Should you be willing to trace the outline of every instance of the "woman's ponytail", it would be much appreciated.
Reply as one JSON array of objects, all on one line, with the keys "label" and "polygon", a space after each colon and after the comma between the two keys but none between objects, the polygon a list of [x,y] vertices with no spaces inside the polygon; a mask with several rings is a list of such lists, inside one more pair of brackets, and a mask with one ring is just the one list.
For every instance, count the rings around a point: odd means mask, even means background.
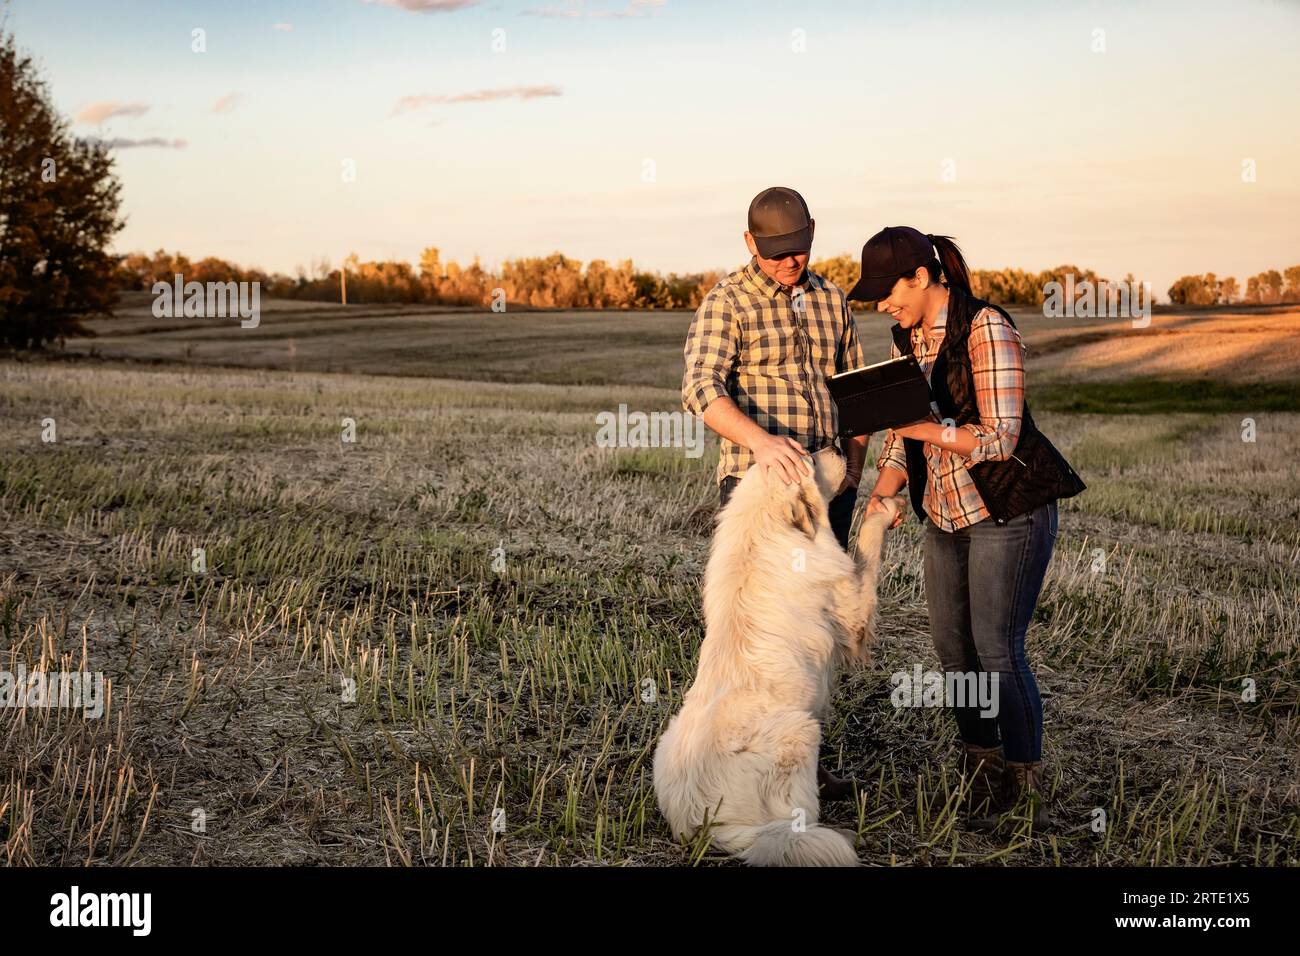
[{"label": "woman's ponytail", "polygon": [[944,276],[948,285],[959,288],[968,294],[972,294],[971,281],[969,269],[962,253],[952,237],[940,235],[926,235],[937,251]]}]

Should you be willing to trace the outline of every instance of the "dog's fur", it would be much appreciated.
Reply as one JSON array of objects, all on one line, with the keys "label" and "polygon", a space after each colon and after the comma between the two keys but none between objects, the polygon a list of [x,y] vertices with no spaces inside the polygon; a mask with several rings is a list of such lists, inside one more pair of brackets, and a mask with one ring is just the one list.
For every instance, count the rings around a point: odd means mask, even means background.
[{"label": "dog's fur", "polygon": [[832,448],[813,455],[813,475],[788,485],[752,466],[720,513],[704,580],[703,604],[706,629],[696,678],[655,750],[653,777],[659,806],[677,838],[692,837],[705,825],[713,845],[754,865],[855,865],[858,861],[851,835],[819,825],[817,769],[821,719],[826,714],[836,674],[845,663],[867,663],[874,638],[876,591],[884,532],[902,506],[899,498],[887,499],[888,512],[862,516],[856,558],[842,550],[829,524],[828,503],[844,478],[844,459]]}]

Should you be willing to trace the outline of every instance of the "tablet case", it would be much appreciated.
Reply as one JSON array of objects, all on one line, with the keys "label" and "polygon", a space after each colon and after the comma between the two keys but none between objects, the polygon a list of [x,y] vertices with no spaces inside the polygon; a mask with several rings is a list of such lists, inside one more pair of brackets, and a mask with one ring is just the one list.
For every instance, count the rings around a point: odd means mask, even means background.
[{"label": "tablet case", "polygon": [[908,355],[834,375],[826,381],[838,409],[839,438],[844,438],[867,434],[929,418],[932,410],[929,385],[914,355]]}]

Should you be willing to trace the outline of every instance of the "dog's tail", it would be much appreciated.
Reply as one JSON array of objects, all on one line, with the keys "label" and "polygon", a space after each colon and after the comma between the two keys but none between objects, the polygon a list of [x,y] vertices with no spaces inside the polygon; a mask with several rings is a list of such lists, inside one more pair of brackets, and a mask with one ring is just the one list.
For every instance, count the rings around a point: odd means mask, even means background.
[{"label": "dog's tail", "polygon": [[748,864],[755,866],[858,866],[859,861],[851,838],[843,832],[816,824],[811,825],[801,831],[796,831],[789,820],[778,820],[758,826],[722,825],[713,830],[713,838],[718,845],[728,848]]}]

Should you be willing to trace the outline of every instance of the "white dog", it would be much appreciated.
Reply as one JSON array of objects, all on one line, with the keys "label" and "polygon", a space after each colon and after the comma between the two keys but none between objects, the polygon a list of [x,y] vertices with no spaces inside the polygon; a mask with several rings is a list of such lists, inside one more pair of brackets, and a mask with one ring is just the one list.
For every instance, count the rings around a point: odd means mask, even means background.
[{"label": "white dog", "polygon": [[812,455],[813,474],[791,485],[752,466],[720,513],[704,580],[703,606],[706,628],[696,678],[655,750],[653,777],[659,807],[678,838],[695,836],[706,824],[712,844],[754,865],[857,865],[853,835],[819,825],[817,770],[821,718],[826,714],[836,674],[844,663],[869,661],[884,531],[901,508],[901,498],[886,499],[887,512],[863,516],[855,559],[839,546],[828,521],[828,503],[845,476],[844,460],[834,448]]}]

